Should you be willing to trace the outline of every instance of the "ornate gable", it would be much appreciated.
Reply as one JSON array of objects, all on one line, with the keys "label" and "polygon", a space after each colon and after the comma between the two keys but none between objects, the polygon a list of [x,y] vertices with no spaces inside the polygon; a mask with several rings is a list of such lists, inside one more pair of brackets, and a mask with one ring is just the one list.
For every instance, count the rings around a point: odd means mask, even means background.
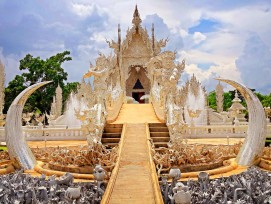
[{"label": "ornate gable", "polygon": [[149,39],[149,36],[147,30],[142,28],[141,23],[142,22],[138,11],[137,6],[136,6],[133,17],[132,24],[133,22],[133,26],[132,28],[127,30],[126,38],[123,42],[121,48],[122,46],[122,51],[123,57],[132,57],[130,56],[137,57],[152,57],[153,55],[152,47],[151,43],[151,39]]}]

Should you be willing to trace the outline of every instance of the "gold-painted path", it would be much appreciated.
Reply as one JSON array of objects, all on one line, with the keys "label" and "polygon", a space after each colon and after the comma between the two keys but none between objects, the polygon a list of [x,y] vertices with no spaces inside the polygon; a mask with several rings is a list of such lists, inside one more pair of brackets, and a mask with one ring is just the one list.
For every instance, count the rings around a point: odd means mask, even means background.
[{"label": "gold-painted path", "polygon": [[126,124],[135,123],[160,123],[160,122],[156,116],[152,104],[123,104],[117,119],[113,124],[121,124],[128,123]]},{"label": "gold-painted path", "polygon": [[163,203],[155,168],[151,157],[148,130],[145,123],[155,122],[159,122],[155,115],[151,104],[136,104],[138,105],[130,104],[124,104],[122,108],[119,116],[115,123],[121,123],[125,121],[122,137],[120,143],[119,159],[113,171],[104,196],[103,197],[102,203],[114,203],[118,204],[123,203],[138,203],[142,204]]}]

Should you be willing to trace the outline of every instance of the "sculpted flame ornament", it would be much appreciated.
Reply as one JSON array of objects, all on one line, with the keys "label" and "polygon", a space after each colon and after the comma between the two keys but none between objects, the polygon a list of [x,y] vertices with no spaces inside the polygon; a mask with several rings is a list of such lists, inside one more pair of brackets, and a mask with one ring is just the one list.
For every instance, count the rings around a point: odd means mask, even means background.
[{"label": "sculpted flame ornament", "polygon": [[29,87],[19,94],[15,99],[8,110],[5,129],[5,137],[7,145],[10,158],[14,163],[21,166],[26,169],[33,169],[36,163],[36,160],[33,154],[29,148],[23,135],[22,128],[22,111],[26,101],[33,92],[39,88],[51,82],[42,82],[37,84],[36,84]]}]

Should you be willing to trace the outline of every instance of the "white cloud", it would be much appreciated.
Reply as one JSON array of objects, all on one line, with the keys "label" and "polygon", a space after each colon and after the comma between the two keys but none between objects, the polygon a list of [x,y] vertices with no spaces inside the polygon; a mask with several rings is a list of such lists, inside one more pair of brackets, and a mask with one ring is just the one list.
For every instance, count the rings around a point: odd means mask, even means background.
[{"label": "white cloud", "polygon": [[194,74],[201,83],[206,87],[208,91],[214,90],[215,88],[216,83],[214,79],[218,77],[228,79],[234,80],[239,82],[243,82],[242,81],[240,77],[240,73],[237,69],[234,62],[227,64],[212,65],[206,70],[201,69],[197,64],[187,64],[185,69],[185,73],[189,75],[190,77]]},{"label": "white cloud", "polygon": [[84,17],[85,17],[91,14],[93,10],[93,5],[84,4],[74,3],[72,5],[72,11],[79,16]]},{"label": "white cloud", "polygon": [[195,32],[193,35],[193,39],[195,44],[199,44],[200,43],[206,39],[206,36],[199,32]]},{"label": "white cloud", "polygon": [[236,64],[239,69],[241,73],[241,77],[248,86],[262,92],[267,93],[270,91],[271,84],[270,80],[271,76],[271,53],[270,46],[267,46],[258,35],[254,34],[247,40],[242,54],[236,61]]},{"label": "white cloud", "polygon": [[[215,75],[229,77],[232,72],[236,80],[241,81],[240,73],[245,84],[250,76],[246,72],[245,65],[252,68],[254,59],[253,55],[244,54],[251,57],[244,58],[242,54],[248,38],[255,32],[261,38],[263,43],[270,49],[271,45],[271,20],[270,3],[264,0],[254,1],[215,1],[211,0],[201,1],[157,1],[153,0],[147,1],[139,0],[133,3],[123,0],[113,0],[109,3],[104,0],[82,0],[70,1],[60,0],[49,3],[41,1],[25,0],[23,4],[17,4],[7,0],[2,0],[0,7],[1,30],[0,41],[0,47],[3,47],[2,56],[9,65],[18,66],[18,60],[22,58],[25,53],[37,54],[43,58],[54,54],[58,51],[71,50],[74,61],[64,64],[69,74],[69,79],[81,81],[81,74],[87,70],[89,61],[94,62],[99,50],[106,53],[112,52],[108,49],[105,39],[117,39],[117,24],[121,23],[122,39],[125,38],[127,27],[131,27],[131,23],[135,5],[137,3],[141,18],[146,24],[148,30],[153,21],[155,25],[157,39],[169,37],[170,39],[167,49],[176,49],[181,58],[186,58],[188,73],[190,74],[194,71],[202,80],[207,81]],[[216,22],[219,26],[209,32],[197,31],[189,34],[189,29],[201,23],[203,19]],[[267,58],[257,54],[258,62],[257,66],[264,70],[267,66],[260,64],[261,61],[267,62]],[[271,85],[266,82],[264,86],[255,82],[253,86],[261,87],[262,90],[271,90]],[[241,67],[234,65],[237,58],[243,59]],[[267,81],[266,74],[261,76]],[[15,73],[15,67],[10,74]],[[202,64],[209,65],[203,68]]]},{"label": "white cloud", "polygon": [[21,74],[21,71],[19,71],[19,61],[18,63],[19,56],[13,55],[4,56],[3,52],[3,48],[1,46],[0,49],[0,59],[2,63],[3,63],[5,68],[6,78],[5,84],[7,85],[10,80],[14,79],[15,75],[17,75]]},{"label": "white cloud", "polygon": [[225,64],[233,62],[235,59],[231,57],[210,53],[196,49],[190,49],[192,50],[184,51],[180,51],[179,53],[181,57],[179,60],[180,62],[181,58],[182,58],[186,59],[187,63],[202,64]]}]

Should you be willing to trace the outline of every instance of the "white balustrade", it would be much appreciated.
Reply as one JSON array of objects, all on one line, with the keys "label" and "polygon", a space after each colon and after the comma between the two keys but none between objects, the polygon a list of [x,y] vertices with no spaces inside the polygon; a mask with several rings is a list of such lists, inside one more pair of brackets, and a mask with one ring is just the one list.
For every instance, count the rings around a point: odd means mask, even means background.
[{"label": "white balustrade", "polygon": [[[61,128],[53,127],[55,128],[48,127],[41,129],[40,129],[33,126],[29,127],[23,127],[23,133],[27,140],[32,141],[53,140],[86,140],[86,135],[82,129],[78,127],[79,128],[69,128],[67,129],[65,125]],[[219,126],[209,125],[211,126],[201,126],[189,127],[189,126],[184,129],[184,137],[187,138],[225,138],[228,136],[232,138],[246,137],[248,125],[236,126],[227,126],[223,125]],[[5,141],[5,130],[2,126],[0,129],[0,140],[1,142]],[[268,124],[267,129],[267,136],[271,137],[271,124]]]}]

